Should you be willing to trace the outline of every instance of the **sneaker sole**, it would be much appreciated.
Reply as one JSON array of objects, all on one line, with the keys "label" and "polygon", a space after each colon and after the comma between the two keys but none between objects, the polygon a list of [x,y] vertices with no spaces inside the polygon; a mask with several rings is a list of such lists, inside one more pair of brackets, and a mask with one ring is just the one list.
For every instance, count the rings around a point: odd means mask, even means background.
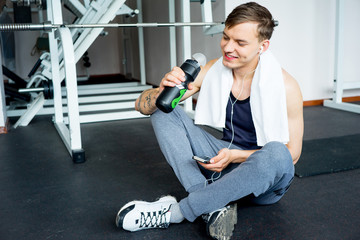
[{"label": "sneaker sole", "polygon": [[132,201],[123,206],[119,211],[116,217],[115,223],[117,227],[123,227],[123,221],[127,213],[134,209],[136,204],[150,204],[155,203],[166,202],[170,201],[175,203],[177,202],[175,197],[171,196],[166,196],[159,199],[159,200],[154,202],[136,201]]},{"label": "sneaker sole", "polygon": [[211,224],[209,224],[207,228],[208,232],[209,235],[215,239],[222,240],[230,240],[233,234],[234,229],[236,224],[237,224],[237,205],[232,203],[226,211],[220,213],[215,216],[210,217],[216,219],[214,220],[210,219]]}]

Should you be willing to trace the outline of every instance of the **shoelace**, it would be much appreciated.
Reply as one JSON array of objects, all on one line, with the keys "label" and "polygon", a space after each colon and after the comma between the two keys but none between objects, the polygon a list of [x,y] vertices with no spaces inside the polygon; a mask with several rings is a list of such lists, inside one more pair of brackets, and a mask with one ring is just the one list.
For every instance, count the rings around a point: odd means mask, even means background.
[{"label": "shoelace", "polygon": [[156,212],[157,211],[151,212],[145,212],[147,213],[141,212],[140,223],[140,228],[156,228],[154,227],[161,228],[167,228],[169,225],[169,221],[166,221],[166,213],[168,213],[170,209],[171,205],[170,205],[168,209],[165,208]]},{"label": "shoelace", "polygon": [[219,215],[220,214],[224,214],[224,212],[226,212],[229,208],[229,206],[226,206],[225,209],[222,208],[206,214],[204,214],[201,216],[205,223],[208,223],[212,215],[216,213],[217,211]]}]

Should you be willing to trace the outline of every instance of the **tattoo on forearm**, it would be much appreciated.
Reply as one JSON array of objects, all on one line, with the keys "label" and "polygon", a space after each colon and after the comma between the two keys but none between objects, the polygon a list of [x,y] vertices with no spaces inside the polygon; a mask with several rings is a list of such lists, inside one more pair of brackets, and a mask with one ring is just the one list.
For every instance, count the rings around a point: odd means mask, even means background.
[{"label": "tattoo on forearm", "polygon": [[139,100],[137,104],[137,106],[140,112],[143,113],[147,110],[152,108],[152,99],[156,99],[156,94],[152,93],[153,89],[149,89],[147,90],[146,90],[140,95]]},{"label": "tattoo on forearm", "polygon": [[144,106],[146,102],[147,103],[147,107],[150,108],[151,106],[151,97],[152,95],[150,91],[149,95],[146,96]]}]

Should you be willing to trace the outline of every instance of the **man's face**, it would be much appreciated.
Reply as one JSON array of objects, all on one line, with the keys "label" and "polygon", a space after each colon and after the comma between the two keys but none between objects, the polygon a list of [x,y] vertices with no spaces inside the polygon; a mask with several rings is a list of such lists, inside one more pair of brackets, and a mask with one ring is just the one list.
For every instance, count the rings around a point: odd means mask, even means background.
[{"label": "man's face", "polygon": [[257,35],[257,24],[250,22],[246,22],[234,26],[230,28],[225,27],[220,45],[222,50],[223,58],[223,64],[227,67],[233,69],[241,68],[246,69],[247,67],[251,68],[255,68],[257,64],[258,59],[258,55],[261,44],[259,42]]}]

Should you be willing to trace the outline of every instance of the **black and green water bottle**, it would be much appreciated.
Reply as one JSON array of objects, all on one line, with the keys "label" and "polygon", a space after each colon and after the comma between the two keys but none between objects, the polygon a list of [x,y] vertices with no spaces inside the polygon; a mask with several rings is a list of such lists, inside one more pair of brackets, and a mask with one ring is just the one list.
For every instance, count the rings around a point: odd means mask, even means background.
[{"label": "black and green water bottle", "polygon": [[180,67],[185,73],[185,81],[180,84],[175,86],[176,87],[170,87],[166,86],[162,92],[160,94],[156,101],[156,106],[162,111],[166,113],[170,113],[177,105],[187,90],[188,88],[188,84],[194,81],[200,71],[200,67],[199,63],[195,60],[191,59],[187,59]]}]

